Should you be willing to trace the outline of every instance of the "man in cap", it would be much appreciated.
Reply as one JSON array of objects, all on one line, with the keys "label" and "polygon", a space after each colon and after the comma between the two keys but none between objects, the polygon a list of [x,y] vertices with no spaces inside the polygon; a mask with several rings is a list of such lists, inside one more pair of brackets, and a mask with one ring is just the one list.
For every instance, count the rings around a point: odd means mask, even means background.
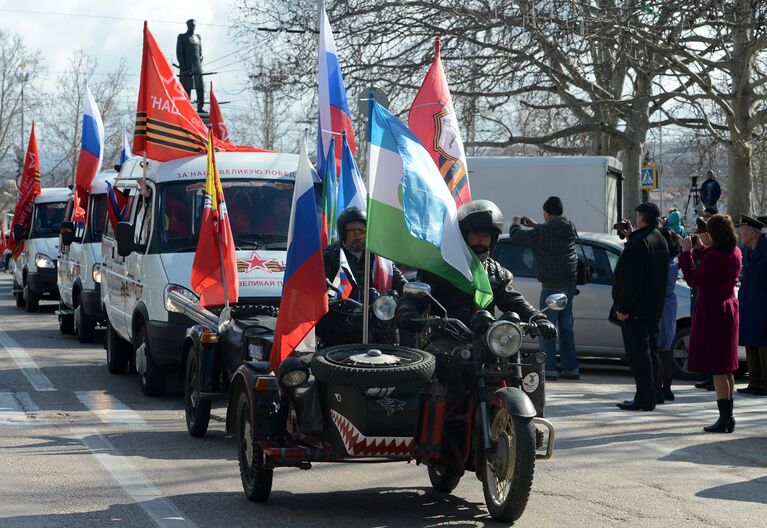
[{"label": "man in cap", "polygon": [[[568,301],[566,308],[561,311],[549,311],[546,315],[553,324],[558,326],[559,349],[563,370],[562,379],[579,379],[579,365],[577,361],[573,329],[573,299],[576,293],[576,276],[578,259],[576,253],[577,231],[573,223],[563,216],[563,205],[559,196],[551,196],[543,203],[543,213],[544,223],[539,224],[526,217],[513,217],[509,233],[510,244],[532,248],[536,274],[538,280],[542,286],[539,305],[541,309],[545,308],[545,300],[549,295],[560,293],[567,295]],[[546,362],[545,375],[547,380],[556,380],[558,376],[556,348],[556,340],[540,337],[540,350],[546,354]],[[533,229],[523,230],[520,223]]]},{"label": "man in cap", "polygon": [[759,396],[767,396],[767,240],[767,225],[747,215],[741,215],[737,225],[738,236],[742,244],[743,266],[740,287],[738,292],[740,325],[739,330],[739,345],[745,346],[750,383],[747,387],[737,389],[738,393]]},{"label": "man in cap", "polygon": [[652,411],[656,404],[656,389],[655,376],[658,360],[651,352],[651,340],[655,339],[664,304],[669,261],[669,249],[666,240],[658,228],[660,211],[655,203],[645,202],[636,207],[636,230],[629,224],[626,244],[615,268],[612,294],[613,300],[613,313],[610,320],[621,326],[626,357],[635,380],[636,390],[634,398],[617,404],[622,410],[633,410]]}]

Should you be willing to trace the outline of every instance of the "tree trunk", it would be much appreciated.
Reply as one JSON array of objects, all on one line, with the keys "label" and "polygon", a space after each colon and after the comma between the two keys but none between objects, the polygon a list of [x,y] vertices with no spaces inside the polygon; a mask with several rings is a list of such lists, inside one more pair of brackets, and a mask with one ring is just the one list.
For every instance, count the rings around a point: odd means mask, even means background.
[{"label": "tree trunk", "polygon": [[732,141],[728,147],[728,161],[729,179],[727,189],[727,213],[734,218],[741,214],[751,214],[752,210],[751,196],[752,184],[751,176],[752,174],[752,149],[749,141]]}]

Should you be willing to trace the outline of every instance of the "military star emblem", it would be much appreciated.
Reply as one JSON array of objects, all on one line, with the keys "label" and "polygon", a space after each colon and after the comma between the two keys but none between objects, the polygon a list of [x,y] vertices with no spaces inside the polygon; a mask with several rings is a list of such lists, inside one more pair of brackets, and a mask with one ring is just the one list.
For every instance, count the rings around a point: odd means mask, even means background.
[{"label": "military star emblem", "polygon": [[258,253],[254,251],[249,260],[245,260],[243,261],[247,266],[245,273],[249,273],[255,270],[262,270],[266,271],[271,272],[267,264],[275,260],[269,258],[265,259],[261,258]]},{"label": "military star emblem", "polygon": [[163,77],[162,74],[159,74],[165,89],[166,93],[174,105],[174,113],[179,115],[176,102],[187,100],[187,95],[180,83],[174,74],[172,74],[167,78]]}]

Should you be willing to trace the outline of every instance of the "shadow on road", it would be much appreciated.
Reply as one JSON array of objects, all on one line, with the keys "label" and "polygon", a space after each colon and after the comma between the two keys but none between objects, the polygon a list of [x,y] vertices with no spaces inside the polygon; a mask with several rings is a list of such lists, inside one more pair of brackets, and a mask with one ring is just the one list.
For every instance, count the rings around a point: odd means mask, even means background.
[{"label": "shadow on road", "polygon": [[[715,465],[762,468],[767,467],[767,437],[751,437],[729,440],[713,441],[685,447],[676,450],[660,460],[667,461],[681,461],[709,465]],[[767,500],[767,490],[765,490],[765,500]]]},{"label": "shadow on road", "polygon": [[702,490],[696,494],[697,497],[764,504],[767,504],[767,475],[750,481],[746,481],[724,485]]},{"label": "shadow on road", "polygon": [[[170,500],[187,518],[198,526],[257,527],[299,526],[388,527],[470,527],[501,526],[490,519],[484,505],[451,495],[439,494],[428,488],[386,488],[382,487],[356,491],[296,494],[275,490],[267,503],[250,503],[241,492],[205,493],[171,496]],[[134,504],[111,506],[105,510],[46,515],[4,517],[3,526],[15,527],[40,526],[116,526],[127,527],[152,525],[150,518]],[[146,504],[151,508],[151,500]]]}]

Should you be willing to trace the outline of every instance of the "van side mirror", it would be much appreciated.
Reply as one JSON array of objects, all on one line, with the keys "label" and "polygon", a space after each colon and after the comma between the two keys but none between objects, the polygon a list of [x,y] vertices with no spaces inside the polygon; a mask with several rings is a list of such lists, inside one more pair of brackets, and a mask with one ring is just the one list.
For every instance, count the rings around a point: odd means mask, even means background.
[{"label": "van side mirror", "polygon": [[133,234],[133,226],[128,222],[118,222],[115,231],[115,237],[118,255],[122,257],[127,257],[134,249]]},{"label": "van side mirror", "polygon": [[19,241],[23,240],[27,237],[25,237],[24,228],[22,224],[15,224],[13,227],[13,236],[14,240]]},{"label": "van side mirror", "polygon": [[74,242],[75,238],[75,227],[73,222],[69,221],[65,221],[61,223],[60,229],[61,241],[62,246],[69,246]]}]

